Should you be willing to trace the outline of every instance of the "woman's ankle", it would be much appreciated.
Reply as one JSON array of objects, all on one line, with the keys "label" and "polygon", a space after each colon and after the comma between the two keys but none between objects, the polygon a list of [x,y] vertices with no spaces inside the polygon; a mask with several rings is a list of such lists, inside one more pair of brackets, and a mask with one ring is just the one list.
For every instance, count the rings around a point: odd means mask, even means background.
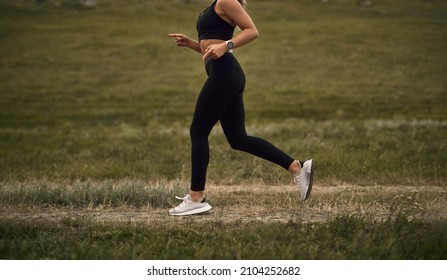
[{"label": "woman's ankle", "polygon": [[291,165],[289,167],[288,171],[293,175],[299,174],[300,170],[301,172],[302,165],[298,160],[294,160],[296,161],[293,161]]},{"label": "woman's ankle", "polygon": [[202,200],[203,200],[203,199],[205,195],[204,196],[204,191],[194,191],[190,190],[189,194],[191,198],[194,202],[198,202]]}]

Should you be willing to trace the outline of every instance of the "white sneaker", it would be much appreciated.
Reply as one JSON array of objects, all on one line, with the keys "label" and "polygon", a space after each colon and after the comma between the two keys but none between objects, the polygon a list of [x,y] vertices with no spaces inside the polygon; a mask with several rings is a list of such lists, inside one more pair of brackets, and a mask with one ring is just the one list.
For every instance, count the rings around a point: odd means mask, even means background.
[{"label": "white sneaker", "polygon": [[212,207],[206,202],[205,197],[199,202],[195,202],[192,200],[190,195],[189,194],[184,197],[180,197],[176,196],[177,199],[182,200],[181,204],[176,207],[169,210],[169,215],[176,216],[192,215],[202,213],[210,210]]},{"label": "white sneaker", "polygon": [[313,160],[311,159],[306,161],[305,161],[303,165],[299,174],[294,177],[294,181],[298,186],[300,188],[301,198],[304,201],[309,197],[312,189],[314,171],[314,167]]}]

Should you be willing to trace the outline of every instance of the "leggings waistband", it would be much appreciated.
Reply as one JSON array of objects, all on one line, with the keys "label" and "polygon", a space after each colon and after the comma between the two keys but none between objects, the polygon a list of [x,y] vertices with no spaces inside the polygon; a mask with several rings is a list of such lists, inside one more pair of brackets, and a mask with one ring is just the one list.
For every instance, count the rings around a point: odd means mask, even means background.
[{"label": "leggings waistband", "polygon": [[[213,60],[215,60],[210,57],[206,57],[204,61],[205,66],[209,61]],[[232,51],[228,51],[220,58],[218,59],[221,59],[223,57],[231,54],[232,56]]]}]

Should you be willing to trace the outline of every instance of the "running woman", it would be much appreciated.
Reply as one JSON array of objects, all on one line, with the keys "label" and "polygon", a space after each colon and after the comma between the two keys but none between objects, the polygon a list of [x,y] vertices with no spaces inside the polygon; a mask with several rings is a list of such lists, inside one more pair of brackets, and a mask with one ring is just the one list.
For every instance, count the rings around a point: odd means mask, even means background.
[{"label": "running woman", "polygon": [[[208,77],[198,97],[190,130],[191,145],[191,184],[189,194],[182,198],[176,197],[183,201],[176,207],[169,210],[169,215],[183,216],[207,212],[212,208],[205,199],[205,188],[207,169],[209,162],[209,148],[208,137],[215,124],[220,121],[222,128],[231,148],[246,152],[276,164],[289,171],[294,176],[294,181],[300,189],[301,199],[306,200],[311,193],[313,180],[314,164],[312,159],[304,161],[296,160],[264,139],[247,135],[245,127],[245,111],[243,101],[243,93],[245,85],[245,75],[238,62],[232,53],[234,49],[239,48],[256,39],[259,34],[257,28],[245,9],[246,0],[214,0],[199,16],[196,25],[198,36],[198,41],[189,38],[183,34],[174,33],[167,36],[174,38],[177,46],[182,47],[187,47],[202,54]],[[233,39],[233,35],[236,25],[242,30]]]}]

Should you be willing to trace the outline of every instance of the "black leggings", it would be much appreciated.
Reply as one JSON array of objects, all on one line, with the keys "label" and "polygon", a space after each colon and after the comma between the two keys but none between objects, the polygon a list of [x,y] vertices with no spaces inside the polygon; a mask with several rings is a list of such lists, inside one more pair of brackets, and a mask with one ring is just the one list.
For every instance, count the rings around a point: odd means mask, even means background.
[{"label": "black leggings", "polygon": [[192,168],[191,191],[201,191],[205,189],[206,175],[209,159],[209,148],[208,137],[215,124],[220,120],[225,135],[230,145],[234,149],[244,151],[288,169],[294,159],[277,148],[267,141],[263,139],[247,135],[245,127],[245,113],[242,94],[245,86],[245,76],[238,62],[232,54],[228,53],[216,60],[211,60],[207,61],[205,66],[208,77],[201,91],[196,104],[193,120],[190,129],[190,134],[192,145],[191,152]]}]

